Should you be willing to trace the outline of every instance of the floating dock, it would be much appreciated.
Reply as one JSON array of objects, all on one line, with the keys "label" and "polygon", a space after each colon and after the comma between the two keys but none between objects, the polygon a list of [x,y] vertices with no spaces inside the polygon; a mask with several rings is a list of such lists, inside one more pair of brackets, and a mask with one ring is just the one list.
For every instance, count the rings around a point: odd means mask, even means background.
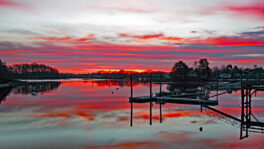
[{"label": "floating dock", "polygon": [[[191,92],[180,92],[176,93],[166,92],[162,92],[161,79],[160,75],[160,88],[159,93],[156,93],[153,97],[152,86],[152,78],[150,74],[150,85],[149,96],[133,97],[133,78],[131,74],[131,95],[129,99],[129,103],[131,104],[131,109],[130,126],[133,127],[133,103],[149,103],[149,109],[150,113],[149,115],[150,125],[152,125],[152,111],[153,103],[160,104],[160,123],[162,123],[162,105],[168,103],[182,104],[195,105],[201,105],[201,113],[204,107],[216,113],[221,117],[226,117],[237,123],[240,123],[240,139],[242,139],[249,136],[248,132],[257,132],[264,133],[264,122],[260,122],[253,114],[251,108],[251,104],[252,100],[251,98],[254,93],[256,97],[257,91],[264,91],[264,84],[259,85],[249,84],[247,78],[245,83],[241,77],[239,86],[238,84],[232,85],[226,84],[225,88],[223,92],[219,93],[219,89],[218,82],[216,83],[216,87],[211,87],[210,90],[216,89],[216,95],[209,95],[201,86],[201,91]],[[237,118],[233,116],[212,108],[208,106],[214,106],[218,105],[218,96],[228,93],[231,93],[236,90],[241,90],[241,119]],[[212,100],[213,97],[216,97],[216,100]],[[246,130],[246,134],[242,133]],[[252,119],[256,119],[253,122]]]},{"label": "floating dock", "polygon": [[201,99],[184,98],[174,97],[167,96],[157,97],[158,96],[152,97],[147,96],[144,96],[140,97],[135,97],[129,98],[129,102],[132,103],[145,103],[152,102],[164,104],[167,103],[187,104],[198,105],[212,105],[210,106],[218,105],[218,101],[217,100]]},{"label": "floating dock", "polygon": [[[133,85],[132,87],[133,82],[132,75],[131,76],[131,97],[129,98],[129,102],[132,103],[143,103],[154,102],[158,104],[172,103],[181,104],[203,105],[208,105],[213,106],[218,105],[218,100],[210,100],[208,95],[208,98],[205,98],[205,92],[188,93],[184,93],[172,95],[170,95],[170,93],[161,91],[161,80],[160,83],[160,92],[155,94],[157,95],[156,96],[152,96],[152,85],[151,74],[150,77],[150,94],[149,96],[133,97]],[[198,98],[196,97],[201,97],[201,98],[202,99]],[[204,97],[204,98],[202,98],[203,95]],[[161,96],[164,95],[166,96]]]}]

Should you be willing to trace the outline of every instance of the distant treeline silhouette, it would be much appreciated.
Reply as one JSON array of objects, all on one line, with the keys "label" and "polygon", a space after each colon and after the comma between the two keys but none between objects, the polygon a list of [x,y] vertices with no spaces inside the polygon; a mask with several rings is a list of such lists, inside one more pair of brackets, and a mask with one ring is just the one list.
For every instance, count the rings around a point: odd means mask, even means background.
[{"label": "distant treeline silhouette", "polygon": [[144,72],[126,71],[122,69],[119,71],[99,71],[96,73],[79,74],[63,73],[59,73],[58,69],[42,64],[33,63],[29,64],[24,63],[22,64],[16,64],[8,66],[0,60],[0,83],[6,83],[12,81],[12,79],[51,79],[74,78],[88,78],[111,79],[128,79],[131,73],[134,75],[135,81],[148,81],[149,74],[152,74],[154,81],[159,79],[159,76],[162,75],[163,80],[168,81],[208,81],[214,79],[239,79],[241,74],[245,75],[249,78],[260,79],[264,79],[264,71],[262,67],[255,65],[253,69],[247,68],[243,69],[236,66],[232,66],[230,63],[226,66],[222,65],[219,69],[219,67],[210,68],[208,60],[205,58],[194,62],[193,67],[189,67],[185,62],[181,61],[177,61],[173,66],[170,73],[162,72],[155,72],[148,70]]},{"label": "distant treeline silhouette", "polygon": [[216,66],[212,69],[213,68],[210,68],[208,60],[205,57],[204,59],[200,59],[199,62],[195,61],[193,67],[189,67],[187,64],[182,61],[179,61],[174,64],[170,73],[170,77],[175,81],[195,81],[193,80],[202,81],[208,81],[212,79],[238,79],[242,76],[243,78],[256,79],[264,79],[264,71],[262,67],[259,67],[255,64],[253,69],[247,68],[244,69],[237,66],[234,66],[230,64],[226,65],[222,65],[221,68],[220,68]]},{"label": "distant treeline silhouette", "polygon": [[42,78],[40,79],[51,78],[56,78],[60,77],[59,71],[56,69],[49,66],[47,66],[43,64],[32,63],[30,64],[18,64],[12,65],[7,68],[9,68],[9,72],[13,75],[14,78],[22,79],[26,79],[30,78],[33,79],[37,79]]},{"label": "distant treeline silhouette", "polygon": [[0,83],[6,83],[11,81],[12,79],[11,74],[9,72],[8,68],[5,63],[2,62],[0,58]]}]

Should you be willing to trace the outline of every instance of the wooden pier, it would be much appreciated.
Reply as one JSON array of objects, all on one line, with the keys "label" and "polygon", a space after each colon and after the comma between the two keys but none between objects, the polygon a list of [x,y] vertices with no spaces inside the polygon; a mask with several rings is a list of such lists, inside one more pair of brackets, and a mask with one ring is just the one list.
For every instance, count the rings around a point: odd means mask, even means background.
[{"label": "wooden pier", "polygon": [[151,126],[152,124],[152,109],[153,103],[160,104],[160,123],[162,123],[162,105],[168,103],[181,104],[196,105],[200,105],[201,107],[201,112],[202,110],[202,105],[208,105],[213,106],[218,105],[218,97],[217,100],[211,100],[210,101],[209,96],[205,98],[204,97],[200,99],[198,98],[190,98],[193,97],[202,97],[203,94],[200,94],[203,92],[192,93],[188,93],[184,95],[183,94],[173,95],[167,95],[167,93],[166,92],[166,96],[162,96],[162,88],[161,75],[160,78],[160,89],[159,93],[154,94],[157,96],[153,96],[152,89],[152,77],[150,74],[150,89],[149,96],[133,97],[133,77],[131,74],[131,84],[130,82],[131,88],[131,97],[130,95],[129,101],[131,105],[131,110],[130,125],[132,128],[133,124],[133,103],[149,103],[150,119],[149,117],[150,123]]},{"label": "wooden pier", "polygon": [[198,99],[186,98],[182,98],[167,96],[157,97],[157,96],[149,98],[151,97],[147,96],[143,96],[141,97],[133,97],[128,99],[130,99],[129,102],[132,103],[145,103],[152,102],[164,104],[167,103],[185,104],[198,105],[209,105],[213,106],[218,105],[218,101],[216,100],[210,100]]},{"label": "wooden pier", "polygon": [[166,96],[161,96],[166,92],[162,92],[161,87],[161,80],[160,83],[160,92],[155,94],[157,95],[156,96],[152,96],[152,83],[151,74],[150,77],[150,94],[149,96],[133,97],[133,77],[131,74],[131,97],[129,98],[129,102],[132,103],[143,103],[154,102],[159,104],[174,103],[179,104],[183,104],[202,105],[209,105],[213,106],[218,105],[218,100],[210,100],[208,95],[208,99],[190,98],[204,95],[204,93],[203,92],[191,93],[186,93],[174,95],[168,95],[168,93],[166,93]]},{"label": "wooden pier", "polygon": [[[152,79],[150,74],[150,89],[149,96],[133,97],[133,77],[131,74],[131,97],[128,99],[131,104],[131,113],[130,126],[134,125],[133,124],[133,103],[148,103],[150,104],[149,108],[150,112],[149,122],[152,126],[152,109],[153,103],[160,104],[160,123],[162,123],[162,105],[168,103],[182,104],[197,105],[201,105],[201,112],[203,111],[203,107],[205,108],[204,112],[209,110],[214,112],[214,116],[219,116],[222,120],[225,116],[231,124],[236,124],[240,126],[240,139],[248,138],[249,132],[264,133],[264,122],[260,122],[252,113],[252,95],[257,93],[257,91],[264,91],[264,85],[262,84],[260,85],[250,84],[246,78],[244,82],[242,76],[240,80],[240,88],[236,85],[231,86],[231,88],[227,86],[223,92],[219,93],[219,87],[217,82],[216,88],[212,88],[212,90],[216,89],[216,95],[205,97],[205,92],[187,93],[174,94],[169,92],[162,92],[161,79],[160,80],[160,91],[153,96],[152,89]],[[241,117],[239,118],[236,117],[223,112],[213,108],[210,106],[214,106],[218,105],[218,96],[223,95],[228,93],[232,93],[232,91],[236,91],[241,90]],[[216,100],[210,100],[214,97],[216,97]],[[205,98],[203,98],[203,94]]]},{"label": "wooden pier", "polygon": [[[260,133],[264,133],[264,122],[255,121],[247,119],[240,119],[236,117],[221,111],[208,106],[203,106],[206,113],[211,116],[217,117],[221,120],[223,120],[228,123],[235,126],[240,127],[240,139],[243,139],[249,137],[249,132]],[[243,117],[247,117],[247,115],[243,110],[241,106],[241,116]],[[250,112],[251,114],[251,111],[247,111]]]}]

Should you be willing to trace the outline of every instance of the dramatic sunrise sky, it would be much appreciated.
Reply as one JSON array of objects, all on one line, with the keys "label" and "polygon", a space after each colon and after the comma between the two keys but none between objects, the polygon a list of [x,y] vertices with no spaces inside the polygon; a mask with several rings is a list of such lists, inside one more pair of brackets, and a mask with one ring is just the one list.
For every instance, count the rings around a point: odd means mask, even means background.
[{"label": "dramatic sunrise sky", "polygon": [[243,67],[251,67],[255,64],[262,67],[264,63],[264,0],[0,0],[0,58],[8,64],[37,62],[46,64],[57,68],[62,72],[72,72],[76,73],[93,72],[100,70],[136,69],[143,70],[147,69],[169,71],[174,63],[179,60],[185,61],[189,66],[193,66],[193,61],[197,61],[201,58],[207,58],[212,66],[219,65],[219,66],[230,63]]}]

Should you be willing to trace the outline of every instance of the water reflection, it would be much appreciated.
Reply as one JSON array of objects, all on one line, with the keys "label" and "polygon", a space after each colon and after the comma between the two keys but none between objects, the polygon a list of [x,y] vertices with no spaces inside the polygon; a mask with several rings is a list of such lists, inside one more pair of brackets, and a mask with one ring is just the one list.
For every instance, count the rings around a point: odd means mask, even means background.
[{"label": "water reflection", "polygon": [[12,87],[3,87],[5,88],[0,88],[0,103],[1,105],[2,101],[6,99],[6,95],[7,97],[10,93],[12,89]]},{"label": "water reflection", "polygon": [[[208,106],[203,106],[206,108],[205,111],[208,115],[218,118],[220,120],[222,120],[234,126],[240,127],[240,139],[244,139],[248,137],[249,137],[249,132],[256,133],[264,133],[264,122],[261,122],[256,119],[257,121],[248,120],[246,119],[242,119],[242,120],[235,117],[222,111],[218,110]],[[243,111],[241,106],[241,117],[246,117],[250,116],[247,114],[252,113],[251,109],[245,113]]]},{"label": "water reflection", "polygon": [[[233,146],[236,148],[258,148],[263,146],[263,136],[251,134],[249,138],[240,141],[237,137],[238,131],[231,126],[207,115],[204,107],[202,113],[199,106],[195,106],[175,104],[152,104],[148,103],[142,104],[133,104],[133,112],[134,126],[130,128],[131,105],[128,101],[130,90],[130,82],[124,81],[125,82],[105,80],[66,80],[59,84],[58,89],[54,88],[41,93],[37,96],[31,96],[31,91],[37,92],[34,88],[50,88],[48,87],[36,87],[30,86],[26,94],[11,92],[10,90],[5,102],[0,106],[0,140],[1,148],[70,148],[101,148],[176,148],[212,148],[227,148]],[[230,108],[226,105],[231,105],[232,111],[226,113],[240,117],[236,112],[240,114],[239,99],[241,94],[225,94],[220,100],[220,105],[213,108],[220,109],[217,107]],[[137,83],[134,87],[134,96],[142,96],[149,92],[149,84]],[[259,115],[263,116],[264,111],[263,106],[263,100],[259,98],[258,107],[251,108],[253,113],[255,109],[259,110]],[[159,92],[160,88],[159,84],[153,84],[153,92]],[[152,127],[147,126],[150,122],[150,107],[152,115]],[[162,83],[162,91],[166,91],[167,85]],[[258,93],[259,97],[263,97],[264,94]],[[228,111],[219,109],[222,111]]]},{"label": "water reflection", "polygon": [[32,82],[30,83],[26,83],[22,85],[17,86],[12,89],[12,93],[17,94],[32,94],[32,92],[39,93],[43,93],[56,89],[60,86],[61,83],[59,82]]},{"label": "water reflection", "polygon": [[31,83],[26,83],[13,87],[4,87],[0,88],[0,105],[4,99],[5,100],[7,96],[11,93],[16,94],[25,94],[23,95],[32,94],[37,95],[39,93],[43,94],[43,93],[51,91],[57,89],[60,85],[62,83],[58,82],[29,82]]},{"label": "water reflection", "polygon": [[[264,122],[259,121],[254,115],[252,111],[251,96],[252,94],[258,92],[255,90],[256,91],[252,93],[248,91],[247,90],[244,96],[244,91],[241,91],[242,97],[241,102],[241,119],[238,118],[232,115],[226,113],[222,111],[216,109],[211,106],[202,104],[200,105],[201,109],[201,112],[204,112],[210,116],[216,117],[221,120],[223,120],[231,125],[240,127],[240,139],[244,139],[249,137],[249,132],[256,133],[263,133],[264,135]],[[132,128],[133,124],[133,105],[134,103],[143,104],[149,103],[149,125],[152,125],[152,121],[153,117],[152,116],[153,104],[156,104],[155,103],[159,105],[159,117],[160,123],[162,123],[163,117],[162,110],[162,106],[166,104],[171,104],[170,102],[166,102],[160,103],[150,101],[144,102],[134,102],[130,99],[130,125]],[[183,103],[185,102],[177,103],[179,104],[186,104],[191,105],[189,102]],[[200,127],[200,131],[204,130],[202,129],[204,128]],[[252,116],[254,120],[251,119]]]}]

